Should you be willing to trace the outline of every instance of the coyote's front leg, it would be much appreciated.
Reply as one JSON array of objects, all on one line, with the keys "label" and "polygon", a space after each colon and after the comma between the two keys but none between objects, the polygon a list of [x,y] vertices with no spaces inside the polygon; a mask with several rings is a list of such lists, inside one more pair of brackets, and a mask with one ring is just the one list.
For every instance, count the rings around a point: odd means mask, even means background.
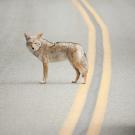
[{"label": "coyote's front leg", "polygon": [[48,74],[48,63],[44,63],[43,61],[43,81],[42,79],[41,84],[45,84],[47,80]]}]

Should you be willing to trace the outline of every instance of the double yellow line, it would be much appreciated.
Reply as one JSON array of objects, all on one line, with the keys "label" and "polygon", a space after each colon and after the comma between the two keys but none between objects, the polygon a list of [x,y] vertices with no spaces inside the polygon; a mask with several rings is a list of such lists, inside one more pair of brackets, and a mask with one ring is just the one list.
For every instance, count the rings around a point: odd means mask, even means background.
[{"label": "double yellow line", "polygon": [[[99,135],[101,127],[104,117],[107,105],[109,88],[110,84],[111,74],[111,51],[110,44],[109,33],[107,27],[100,17],[97,14],[92,6],[85,0],[82,1],[82,2],[89,11],[95,18],[102,31],[103,43],[104,56],[103,61],[103,69],[101,81],[97,99],[96,104],[93,115],[92,114],[92,119],[89,126],[87,133],[87,135]],[[89,88],[90,88],[91,83],[94,70],[95,61],[96,47],[96,31],[94,25],[90,19],[86,11],[85,10],[78,1],[79,0],[73,0],[74,4],[76,5],[80,12],[88,28],[88,62],[89,64],[88,80],[86,85],[80,86],[80,87],[76,95],[75,99],[68,115],[65,121],[63,128],[61,129],[59,134],[62,135],[72,135],[73,132],[80,116],[84,106]]]},{"label": "double yellow line", "polygon": [[72,134],[75,127],[82,111],[83,107],[84,106],[88,91],[90,85],[92,81],[92,79],[94,68],[95,60],[96,44],[96,32],[95,28],[93,24],[89,18],[86,12],[82,7],[78,1],[73,1],[75,5],[76,5],[84,19],[88,28],[88,56],[89,54],[88,59],[89,57],[88,62],[89,67],[88,74],[88,79],[86,85],[83,85],[79,88],[74,101],[69,113],[66,119],[63,127],[60,132],[60,135],[70,135]]},{"label": "double yellow line", "polygon": [[110,84],[111,78],[111,47],[109,34],[107,26],[97,14],[94,9],[87,1],[83,1],[83,2],[86,7],[95,18],[102,31],[103,45],[104,54],[103,63],[103,67],[102,76],[100,84],[100,86],[97,99],[95,108],[89,128],[87,134],[90,135],[99,135],[101,127],[104,117],[107,105],[108,100],[108,96]]}]

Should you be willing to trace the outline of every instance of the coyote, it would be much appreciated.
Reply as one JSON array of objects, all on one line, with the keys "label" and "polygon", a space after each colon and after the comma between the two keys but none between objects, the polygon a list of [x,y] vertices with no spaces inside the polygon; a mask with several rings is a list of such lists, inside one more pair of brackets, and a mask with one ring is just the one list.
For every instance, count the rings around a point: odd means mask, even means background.
[{"label": "coyote", "polygon": [[86,54],[84,52],[82,48],[78,43],[68,42],[57,42],[53,43],[48,41],[42,37],[43,35],[43,33],[40,33],[35,36],[32,36],[28,34],[24,33],[24,34],[26,41],[26,45],[27,47],[33,55],[34,55],[42,62],[43,66],[43,81],[42,79],[41,83],[46,83],[48,74],[48,63],[51,62],[64,61],[62,60],[68,59],[71,64],[75,70],[76,72],[76,77],[74,81],[72,81],[72,83],[76,83],[78,80],[81,74],[84,79],[84,82],[82,83],[86,83],[87,74],[88,70]]}]

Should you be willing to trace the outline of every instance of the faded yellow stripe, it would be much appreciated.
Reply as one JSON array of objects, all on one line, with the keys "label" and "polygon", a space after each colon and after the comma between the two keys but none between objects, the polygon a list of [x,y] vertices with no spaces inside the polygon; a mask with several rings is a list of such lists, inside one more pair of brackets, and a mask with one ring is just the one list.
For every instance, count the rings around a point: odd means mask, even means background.
[{"label": "faded yellow stripe", "polygon": [[92,119],[89,126],[88,130],[87,135],[99,135],[100,133],[101,128],[104,118],[105,112],[107,107],[108,97],[110,83],[111,77],[111,48],[109,34],[107,27],[107,26],[97,14],[93,7],[85,0],[82,1],[87,8],[90,12],[95,18],[100,27],[101,27],[103,39],[103,46],[104,52],[103,65],[103,69],[101,81],[98,95],[97,99],[96,104],[93,115],[92,114]]},{"label": "faded yellow stripe", "polygon": [[87,83],[85,85],[81,85],[76,94],[74,101],[72,105],[69,113],[61,130],[59,134],[62,135],[70,135],[72,134],[75,127],[82,111],[83,107],[85,103],[88,91],[89,88],[91,83],[94,69],[95,62],[96,46],[96,32],[95,28],[88,15],[84,9],[80,4],[78,1],[74,0],[73,2],[74,4],[78,9],[83,17],[84,20],[88,28],[88,70],[89,68],[88,73]]}]

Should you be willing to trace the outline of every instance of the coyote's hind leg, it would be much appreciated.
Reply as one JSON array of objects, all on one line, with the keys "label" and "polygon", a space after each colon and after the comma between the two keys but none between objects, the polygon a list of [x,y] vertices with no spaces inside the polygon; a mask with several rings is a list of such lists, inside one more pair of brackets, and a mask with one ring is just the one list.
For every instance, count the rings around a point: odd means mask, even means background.
[{"label": "coyote's hind leg", "polygon": [[86,84],[87,78],[87,71],[81,76],[85,79],[84,80],[83,84]]},{"label": "coyote's hind leg", "polygon": [[87,72],[88,72],[86,67],[84,66],[82,65],[84,64],[79,63],[75,65],[77,66],[76,67],[82,75],[82,76],[84,79],[83,85],[84,83],[85,85],[87,78]]},{"label": "coyote's hind leg", "polygon": [[79,70],[75,67],[74,68],[76,72],[76,77],[74,81],[72,81],[72,83],[76,83],[78,80],[80,76],[80,74]]}]

